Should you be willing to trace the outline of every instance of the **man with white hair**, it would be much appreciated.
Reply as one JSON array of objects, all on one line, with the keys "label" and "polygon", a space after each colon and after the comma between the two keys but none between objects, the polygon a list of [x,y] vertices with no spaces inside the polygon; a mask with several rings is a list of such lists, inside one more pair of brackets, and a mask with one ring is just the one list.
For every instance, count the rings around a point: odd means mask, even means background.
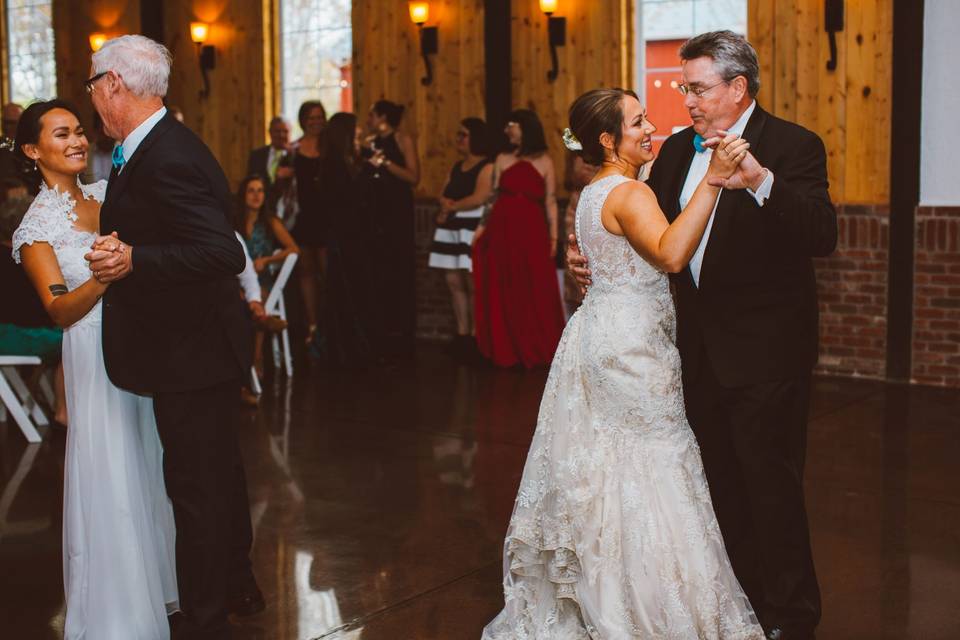
[{"label": "man with white hair", "polygon": [[236,435],[240,384],[251,367],[253,341],[249,315],[241,299],[236,275],[244,269],[245,256],[229,223],[231,193],[223,171],[205,144],[163,107],[172,58],[166,48],[144,36],[126,35],[109,41],[92,57],[92,71],[86,86],[108,136],[120,142],[113,153],[113,166],[100,219],[101,234],[86,257],[96,278],[110,285],[103,302],[103,355],[109,378],[120,388],[153,395],[158,429],[164,449],[164,475],[177,526],[176,563],[182,616],[172,619],[173,638],[230,638],[227,612],[246,614],[261,610],[264,605],[248,560],[252,537],[245,478]]}]

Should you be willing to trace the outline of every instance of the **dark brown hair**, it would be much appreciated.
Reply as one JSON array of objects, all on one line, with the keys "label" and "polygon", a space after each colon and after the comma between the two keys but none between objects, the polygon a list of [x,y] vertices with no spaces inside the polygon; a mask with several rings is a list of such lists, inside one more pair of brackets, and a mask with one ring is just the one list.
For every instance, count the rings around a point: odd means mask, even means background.
[{"label": "dark brown hair", "polygon": [[234,228],[243,238],[247,239],[246,226],[247,207],[246,202],[246,192],[249,184],[255,181],[260,181],[264,187],[265,193],[264,203],[259,210],[257,220],[263,225],[268,236],[272,239],[274,235],[272,221],[276,217],[269,203],[270,198],[267,189],[267,181],[263,176],[256,174],[251,174],[241,180],[237,194],[237,204],[234,219]]},{"label": "dark brown hair", "polygon": [[372,109],[378,116],[385,117],[387,124],[391,127],[396,128],[400,125],[405,110],[405,106],[383,99],[374,102]]},{"label": "dark brown hair", "polygon": [[316,108],[320,109],[323,115],[324,121],[328,120],[325,108],[321,102],[317,100],[309,100],[302,103],[298,111],[298,121],[302,130],[306,129],[307,120],[311,111]]},{"label": "dark brown hair", "polygon": [[320,149],[321,163],[340,163],[346,166],[348,173],[354,174],[358,169],[354,160],[354,139],[356,134],[357,120],[355,114],[346,112],[338,112],[332,116],[328,123],[321,140]]},{"label": "dark brown hair", "polygon": [[634,91],[617,88],[603,88],[588,91],[575,100],[569,110],[569,119],[570,129],[580,142],[582,150],[578,152],[586,163],[598,166],[602,164],[605,158],[605,151],[600,142],[600,137],[604,132],[614,137],[614,149],[619,148],[623,135],[623,101],[626,96],[638,98]]},{"label": "dark brown hair", "polygon": [[39,190],[42,177],[39,171],[35,169],[35,163],[27,157],[23,150],[24,146],[28,144],[38,144],[43,127],[42,118],[49,112],[56,109],[62,109],[68,111],[80,121],[80,115],[74,106],[69,102],[56,98],[51,100],[35,102],[26,108],[20,116],[15,143],[15,157],[20,165],[20,177],[26,184],[31,194],[36,194]]}]

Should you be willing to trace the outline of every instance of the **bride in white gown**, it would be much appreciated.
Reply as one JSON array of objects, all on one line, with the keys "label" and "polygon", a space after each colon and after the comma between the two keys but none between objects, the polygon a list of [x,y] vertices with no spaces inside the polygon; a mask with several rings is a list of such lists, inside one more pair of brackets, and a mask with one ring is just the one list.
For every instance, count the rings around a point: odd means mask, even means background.
[{"label": "bride in white gown", "polygon": [[36,164],[42,180],[39,193],[13,237],[14,258],[22,262],[52,319],[64,328],[63,356],[69,420],[65,465],[63,553],[66,606],[64,633],[66,640],[163,640],[170,637],[167,615],[178,608],[174,555],[175,532],[172,509],[164,489],[161,446],[156,429],[152,400],[120,390],[107,378],[101,347],[101,297],[107,288],[94,279],[84,258],[98,234],[99,210],[106,191],[106,181],[81,186],[77,176],[85,169],[88,144],[75,114],[66,103],[53,101],[31,105],[20,118],[16,149]]},{"label": "bride in white gown", "polygon": [[483,630],[483,640],[618,640],[631,638],[685,640],[761,640],[764,635],[731,567],[713,510],[696,440],[685,417],[674,310],[667,273],[685,268],[699,243],[721,189],[710,184],[733,174],[750,145],[733,135],[704,143],[715,148],[709,171],[685,209],[673,224],[668,224],[650,188],[635,179],[641,166],[654,158],[650,141],[654,130],[634,93],[604,88],[582,95],[570,109],[571,133],[564,140],[602,170],[582,192],[576,214],[576,236],[592,270],[592,281],[582,306],[567,325],[553,362],[504,547],[504,610]]}]

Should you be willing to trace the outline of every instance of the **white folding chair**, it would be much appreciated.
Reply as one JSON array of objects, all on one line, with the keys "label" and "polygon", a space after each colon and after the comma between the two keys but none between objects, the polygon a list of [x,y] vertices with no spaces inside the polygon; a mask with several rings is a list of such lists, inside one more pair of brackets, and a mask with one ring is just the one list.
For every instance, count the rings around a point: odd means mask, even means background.
[{"label": "white folding chair", "polygon": [[[272,288],[264,304],[265,312],[269,315],[277,315],[284,320],[287,321],[283,292],[298,258],[298,254],[289,254],[285,259],[276,277]],[[287,376],[293,376],[293,363],[288,330],[284,328],[279,337],[275,334],[272,340],[275,366],[279,367],[280,342],[282,342],[282,349],[284,369]]]},{"label": "white folding chair", "polygon": [[36,366],[41,364],[41,359],[34,356],[0,356],[0,400],[13,417],[29,443],[41,443],[41,438],[29,414],[39,415],[42,419],[38,424],[44,425],[48,422],[30,394],[19,375],[13,367],[25,365],[31,365]]}]

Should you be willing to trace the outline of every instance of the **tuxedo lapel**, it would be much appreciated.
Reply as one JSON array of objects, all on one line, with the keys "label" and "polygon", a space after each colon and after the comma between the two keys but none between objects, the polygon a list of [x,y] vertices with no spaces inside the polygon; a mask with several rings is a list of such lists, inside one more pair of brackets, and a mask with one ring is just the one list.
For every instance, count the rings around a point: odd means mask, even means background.
[{"label": "tuxedo lapel", "polygon": [[[722,260],[727,243],[725,241],[733,231],[733,224],[738,205],[755,203],[752,196],[744,190],[723,190],[718,202],[709,239],[706,246],[702,263],[699,285],[700,290],[704,287],[704,281],[709,282],[711,270]],[[750,151],[755,155],[766,118],[766,114],[758,104],[755,108],[743,132],[743,136],[750,144]]]},{"label": "tuxedo lapel", "polygon": [[680,150],[677,157],[672,159],[672,166],[667,166],[669,180],[665,181],[665,193],[657,195],[662,195],[660,202],[668,221],[672,223],[678,216],[681,210],[679,200],[688,173],[695,153],[693,142],[694,132],[692,126],[677,134],[680,138]]},{"label": "tuxedo lapel", "polygon": [[112,170],[110,179],[108,183],[107,192],[104,204],[104,210],[121,196],[137,166],[148,152],[150,148],[172,125],[175,120],[172,115],[168,112],[154,127],[147,135],[136,149],[133,155],[118,174]]}]

